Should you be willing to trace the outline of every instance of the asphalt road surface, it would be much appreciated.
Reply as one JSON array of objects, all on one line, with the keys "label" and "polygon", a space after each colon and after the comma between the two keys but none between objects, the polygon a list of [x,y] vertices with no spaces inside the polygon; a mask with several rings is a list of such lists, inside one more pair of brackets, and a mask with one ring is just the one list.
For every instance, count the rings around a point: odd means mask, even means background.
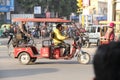
[{"label": "asphalt road surface", "polygon": [[[0,48],[0,80],[92,80],[94,76],[93,68],[92,64],[92,59],[91,62],[91,63],[90,63],[86,65],[80,64],[77,62],[76,58],[74,58],[71,60],[61,60],[63,59],[57,60],[41,59],[37,59],[37,60],[34,64],[30,65],[24,65],[20,64],[18,60],[10,57],[8,55],[8,50],[6,46],[7,45],[1,45]],[[96,48],[94,45],[89,48],[83,48],[83,50],[89,52],[91,55],[91,59],[93,56]],[[5,40],[2,41],[6,42]],[[1,42],[1,38],[0,40]]]}]

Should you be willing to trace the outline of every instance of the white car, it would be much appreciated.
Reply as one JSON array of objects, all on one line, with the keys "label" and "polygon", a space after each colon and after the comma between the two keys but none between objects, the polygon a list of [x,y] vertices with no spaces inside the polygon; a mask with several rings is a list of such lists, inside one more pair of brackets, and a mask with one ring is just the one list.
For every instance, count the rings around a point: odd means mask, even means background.
[{"label": "white car", "polygon": [[89,43],[92,44],[93,43],[97,45],[98,46],[100,41],[101,33],[100,32],[105,25],[93,25],[86,28],[87,33],[86,33],[89,37]]}]

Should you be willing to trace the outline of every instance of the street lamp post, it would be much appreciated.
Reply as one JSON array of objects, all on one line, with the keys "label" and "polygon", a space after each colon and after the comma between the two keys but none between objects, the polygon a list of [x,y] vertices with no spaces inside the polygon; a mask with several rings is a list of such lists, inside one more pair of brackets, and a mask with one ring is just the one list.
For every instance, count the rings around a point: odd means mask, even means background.
[{"label": "street lamp post", "polygon": [[115,0],[108,0],[108,8],[107,12],[108,10],[107,17],[107,21],[115,21],[115,20],[116,12],[115,14],[116,10],[115,12],[116,8],[116,5]]}]

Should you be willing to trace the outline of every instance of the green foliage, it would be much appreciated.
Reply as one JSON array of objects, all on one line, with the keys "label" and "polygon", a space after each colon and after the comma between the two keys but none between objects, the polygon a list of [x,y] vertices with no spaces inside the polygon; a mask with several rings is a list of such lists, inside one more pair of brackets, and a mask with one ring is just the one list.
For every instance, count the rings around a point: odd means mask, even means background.
[{"label": "green foliage", "polygon": [[41,6],[42,8],[42,12],[44,12],[44,11],[47,7],[50,12],[58,13],[58,16],[61,17],[65,16],[69,16],[71,12],[76,12],[77,9],[76,0],[16,0],[15,6],[16,5],[15,9],[15,13],[20,13],[20,11],[24,13],[33,13],[34,9],[34,6]]}]

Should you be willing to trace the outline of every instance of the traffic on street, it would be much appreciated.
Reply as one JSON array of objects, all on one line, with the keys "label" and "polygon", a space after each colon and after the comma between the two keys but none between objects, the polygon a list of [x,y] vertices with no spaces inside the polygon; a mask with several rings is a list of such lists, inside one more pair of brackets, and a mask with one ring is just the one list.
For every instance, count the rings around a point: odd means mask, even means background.
[{"label": "traffic on street", "polygon": [[[20,64],[18,60],[9,56],[8,53],[8,49],[6,44],[2,44],[1,46],[0,44],[0,65],[1,63],[0,70],[0,79],[3,80],[18,80],[25,79],[34,80],[32,79],[36,80],[40,79],[45,80],[57,80],[55,79],[59,80],[64,79],[64,80],[69,79],[69,80],[78,79],[83,79],[85,80],[92,79],[94,76],[92,64],[92,60],[89,64],[84,65],[79,63],[76,58],[74,58],[70,60],[60,60],[62,59],[55,60],[41,59],[37,59],[37,60],[34,64],[28,65],[24,65]],[[92,45],[94,46],[91,46],[91,48],[82,48],[85,50],[90,53],[91,57],[94,55],[94,52],[96,48],[96,45]],[[9,38],[3,38],[5,39],[0,39],[0,43],[1,42],[7,43],[8,39]],[[41,40],[35,39],[35,41],[36,43]],[[71,40],[66,41],[69,42],[71,42]],[[40,45],[39,43],[38,46]],[[38,48],[39,50],[39,47]]]},{"label": "traffic on street", "polygon": [[120,66],[119,59],[119,53],[120,30],[120,0],[0,0],[0,80],[112,80],[119,79],[119,64]]}]

